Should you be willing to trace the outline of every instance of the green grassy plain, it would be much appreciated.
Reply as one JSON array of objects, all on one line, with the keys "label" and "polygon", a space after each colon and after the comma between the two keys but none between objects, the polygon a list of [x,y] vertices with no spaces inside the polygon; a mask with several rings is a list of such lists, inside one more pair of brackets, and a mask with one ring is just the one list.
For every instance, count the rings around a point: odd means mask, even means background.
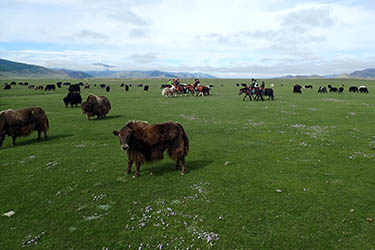
[{"label": "green grassy plain", "polygon": [[[16,214],[11,217],[0,216],[0,249],[76,249],[225,249],[373,249],[375,245],[375,133],[375,81],[347,80],[266,80],[266,85],[274,84],[275,100],[260,102],[243,101],[235,84],[241,80],[201,80],[202,84],[215,84],[210,96],[165,98],[161,96],[160,85],[164,80],[86,80],[89,84],[104,83],[113,86],[110,94],[99,88],[83,89],[81,95],[85,99],[89,93],[107,96],[113,107],[106,119],[86,121],[79,108],[65,108],[62,99],[66,94],[66,88],[53,92],[35,91],[19,85],[8,91],[0,89],[0,110],[39,106],[45,110],[50,122],[49,140],[36,141],[36,131],[31,136],[17,139],[17,146],[11,146],[11,138],[6,138],[0,151],[0,214],[13,210]],[[120,128],[131,120],[145,120],[151,123],[177,121],[183,124],[190,141],[190,151],[186,160],[188,173],[182,176],[175,170],[173,161],[167,158],[161,161],[142,165],[139,179],[124,174],[127,166],[127,156],[122,152],[117,138],[111,132]],[[317,94],[318,85],[345,85],[345,91],[342,95],[334,93]],[[292,86],[297,83],[314,85],[314,90],[302,90],[303,94],[292,94]],[[348,93],[348,87],[366,85],[369,89],[369,94]],[[27,80],[31,84],[55,83],[55,80]],[[142,88],[134,87],[139,83],[150,84],[150,91],[146,94]],[[130,83],[134,86],[126,94],[119,83]]]}]

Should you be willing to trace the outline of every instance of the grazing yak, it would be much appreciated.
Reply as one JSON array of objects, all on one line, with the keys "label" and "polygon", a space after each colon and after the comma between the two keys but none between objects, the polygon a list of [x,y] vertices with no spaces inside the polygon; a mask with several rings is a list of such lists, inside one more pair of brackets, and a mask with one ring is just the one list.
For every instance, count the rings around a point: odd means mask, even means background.
[{"label": "grazing yak", "polygon": [[38,141],[40,138],[41,132],[44,132],[44,137],[47,138],[47,131],[49,127],[49,123],[46,115],[44,111],[39,107],[33,107],[29,108],[25,108],[16,110],[10,109],[0,112],[0,148],[6,135],[11,136],[13,140],[13,145],[15,145],[16,138],[22,136],[28,136],[34,131],[38,131]]},{"label": "grazing yak", "polygon": [[76,92],[80,93],[80,85],[78,84],[73,84],[69,86],[68,91],[71,93]]},{"label": "grazing yak", "polygon": [[176,169],[178,169],[181,162],[182,168],[181,174],[184,174],[186,170],[185,163],[185,157],[187,156],[189,149],[189,141],[182,125],[176,122],[171,122],[156,124],[149,124],[143,121],[131,121],[118,131],[113,131],[114,135],[119,137],[121,148],[121,150],[126,151],[128,158],[128,167],[126,174],[130,174],[133,161],[136,166],[135,178],[139,176],[139,171],[140,167],[143,162],[150,162],[163,159],[165,150],[166,152],[167,149],[169,157],[176,161]]},{"label": "grazing yak", "polygon": [[127,85],[125,85],[125,91],[128,92],[129,90],[129,86]]},{"label": "grazing yak", "polygon": [[4,84],[4,90],[10,90],[11,89],[11,85],[6,84],[5,86]]},{"label": "grazing yak", "polygon": [[148,91],[149,90],[149,86],[147,85],[144,86],[144,91]]},{"label": "grazing yak", "polygon": [[56,90],[56,86],[53,84],[49,84],[45,86],[45,91]]},{"label": "grazing yak", "polygon": [[349,92],[354,92],[358,93],[359,92],[358,87],[354,86],[352,86],[349,88]]},{"label": "grazing yak", "polygon": [[106,92],[110,92],[110,86],[106,86],[106,88],[105,86]]},{"label": "grazing yak", "polygon": [[299,84],[293,86],[293,93],[300,93],[301,94],[302,93],[301,88],[302,88],[301,85],[297,85]]},{"label": "grazing yak", "polygon": [[66,108],[67,108],[69,104],[70,104],[72,108],[74,104],[77,108],[77,105],[82,103],[82,98],[80,94],[78,93],[72,92],[74,93],[68,93],[66,97],[63,98],[63,100],[65,104]]},{"label": "grazing yak", "polygon": [[359,92],[362,93],[369,93],[367,87],[365,86],[360,86],[359,88]]},{"label": "grazing yak", "polygon": [[106,114],[110,111],[111,107],[109,100],[104,96],[89,95],[86,100],[86,101],[81,104],[82,112],[82,114],[86,115],[86,119],[88,120],[93,116],[97,116],[98,119],[102,119],[106,117]]}]

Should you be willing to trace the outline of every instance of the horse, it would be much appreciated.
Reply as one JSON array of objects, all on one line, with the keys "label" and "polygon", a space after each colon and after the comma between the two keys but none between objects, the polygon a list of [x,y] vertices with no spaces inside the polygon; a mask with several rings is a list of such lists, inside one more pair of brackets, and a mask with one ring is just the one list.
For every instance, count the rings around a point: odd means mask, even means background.
[{"label": "horse", "polygon": [[197,94],[197,96],[208,96],[209,94],[209,92],[210,88],[206,86],[197,86],[196,85],[195,90]]},{"label": "horse", "polygon": [[[259,100],[259,97],[263,102],[264,100],[262,92],[264,92],[264,88],[263,90],[258,87],[257,87],[250,88],[241,88],[239,91],[239,95],[243,94],[244,92],[245,96],[243,98],[243,102],[247,96],[249,97],[249,101],[252,101],[252,98],[257,101]],[[255,98],[254,96],[255,94]]]},{"label": "horse", "polygon": [[193,85],[189,84],[187,84],[185,85],[187,92],[188,90],[191,94],[192,95],[196,94],[195,93],[195,90]]}]

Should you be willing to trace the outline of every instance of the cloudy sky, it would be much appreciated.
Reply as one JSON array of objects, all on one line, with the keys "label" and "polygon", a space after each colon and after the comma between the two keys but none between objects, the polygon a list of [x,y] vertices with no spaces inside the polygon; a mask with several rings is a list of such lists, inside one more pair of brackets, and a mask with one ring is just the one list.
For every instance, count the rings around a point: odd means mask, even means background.
[{"label": "cloudy sky", "polygon": [[375,67],[375,0],[329,0],[325,1],[283,0],[106,0],[0,0],[0,58],[44,66],[51,68],[63,68],[75,70],[105,70],[102,64],[114,66],[111,70],[149,70],[202,72],[221,77],[270,77],[291,74],[331,74],[350,73],[355,70]]}]

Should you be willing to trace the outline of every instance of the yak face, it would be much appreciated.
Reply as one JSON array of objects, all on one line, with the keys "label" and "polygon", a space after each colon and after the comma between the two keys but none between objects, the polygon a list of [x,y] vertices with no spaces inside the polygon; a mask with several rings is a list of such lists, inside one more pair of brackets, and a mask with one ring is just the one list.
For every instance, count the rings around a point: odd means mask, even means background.
[{"label": "yak face", "polygon": [[130,141],[133,133],[132,129],[128,128],[124,128],[119,131],[113,131],[113,133],[114,135],[119,137],[121,148],[122,151],[125,151],[129,149]]}]

